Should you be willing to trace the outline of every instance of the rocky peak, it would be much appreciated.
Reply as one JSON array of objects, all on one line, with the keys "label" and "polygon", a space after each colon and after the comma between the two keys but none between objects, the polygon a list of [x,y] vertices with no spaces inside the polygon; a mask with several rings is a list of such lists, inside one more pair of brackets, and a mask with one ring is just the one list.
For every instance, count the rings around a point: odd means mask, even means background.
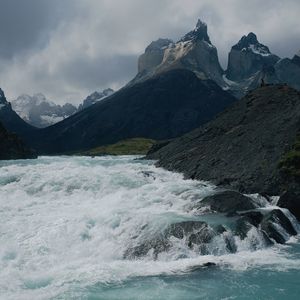
[{"label": "rocky peak", "polygon": [[151,42],[149,46],[145,49],[145,53],[140,56],[138,62],[138,72],[141,73],[147,73],[151,71],[161,63],[163,59],[165,49],[171,44],[173,44],[173,41],[169,39],[165,39],[159,38],[158,40]]},{"label": "rocky peak", "polygon": [[231,48],[234,50],[243,51],[251,51],[256,54],[261,55],[270,55],[271,53],[268,47],[260,43],[259,42],[256,35],[252,32],[250,32],[247,36],[243,36],[239,42]]},{"label": "rocky peak", "polygon": [[299,66],[300,66],[300,51],[299,49],[298,53],[296,53],[292,60],[293,63]]},{"label": "rocky peak", "polygon": [[188,33],[180,40],[181,42],[194,41],[199,41],[203,40],[211,44],[211,43],[210,39],[208,35],[207,24],[199,19],[196,25],[196,28]]},{"label": "rocky peak", "polygon": [[0,87],[0,104],[7,104],[7,101],[4,93],[2,89]]},{"label": "rocky peak", "polygon": [[96,91],[90,95],[84,100],[82,104],[79,105],[78,110],[79,111],[84,109],[107,97],[108,97],[114,93],[114,90],[110,88],[106,89],[101,92]]},{"label": "rocky peak", "polygon": [[271,53],[268,47],[262,44],[258,41],[257,37],[254,33],[250,32],[247,36],[243,36],[237,44],[233,46],[229,54],[228,66],[227,73],[227,78],[234,81],[240,81],[248,79],[258,72],[260,72],[264,69],[275,65],[279,58],[275,55]]}]

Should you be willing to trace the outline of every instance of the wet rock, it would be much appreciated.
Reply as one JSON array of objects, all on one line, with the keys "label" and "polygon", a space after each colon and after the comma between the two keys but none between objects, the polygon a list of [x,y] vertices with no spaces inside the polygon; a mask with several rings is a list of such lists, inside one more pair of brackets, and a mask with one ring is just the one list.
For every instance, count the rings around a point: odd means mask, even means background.
[{"label": "wet rock", "polygon": [[[273,244],[271,240],[264,231],[261,231],[260,227],[260,223],[261,223],[264,217],[264,216],[261,212],[257,211],[251,211],[249,212],[243,213],[241,218],[237,221],[236,225],[235,234],[241,238],[241,239],[245,239],[248,235],[249,231],[254,227],[258,229],[261,234],[261,236],[263,239],[266,246],[269,246]],[[254,240],[253,245],[253,247],[256,248],[256,244]]]},{"label": "wet rock", "polygon": [[209,243],[216,234],[213,229],[208,226],[207,223],[199,221],[185,221],[183,222],[175,223],[168,226],[164,232],[156,237],[149,239],[134,247],[128,249],[124,254],[124,258],[131,259],[139,258],[147,255],[151,251],[153,251],[153,258],[156,259],[159,253],[165,252],[169,250],[172,246],[172,242],[169,240],[173,237],[181,240],[185,238],[188,247],[193,249],[195,245],[200,246],[199,251],[203,254],[207,254],[207,249],[206,244]]},{"label": "wet rock", "polygon": [[278,202],[278,206],[284,208],[288,209],[298,220],[299,222],[300,220],[300,193],[296,193],[288,191],[283,193]]},{"label": "wet rock", "polygon": [[261,224],[261,230],[265,232],[268,237],[275,240],[277,243],[284,244],[288,238],[289,235],[296,235],[297,233],[289,219],[287,218],[281,210],[277,209],[275,209],[264,216],[263,220]]},{"label": "wet rock", "polygon": [[249,197],[243,195],[243,194],[233,191],[224,191],[211,196],[205,198],[196,205],[198,209],[209,206],[211,210],[221,213],[225,213],[230,216],[235,215],[240,211],[250,210],[258,207],[253,200]]},{"label": "wet rock", "polygon": [[260,224],[263,219],[263,215],[262,212],[258,211],[248,211],[250,212],[246,212],[239,214],[242,216],[251,224],[256,227]]}]

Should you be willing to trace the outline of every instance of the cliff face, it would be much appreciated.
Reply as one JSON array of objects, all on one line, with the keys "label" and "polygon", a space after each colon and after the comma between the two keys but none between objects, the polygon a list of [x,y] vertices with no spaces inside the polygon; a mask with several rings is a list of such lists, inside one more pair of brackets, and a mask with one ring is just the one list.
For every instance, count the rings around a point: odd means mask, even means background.
[{"label": "cliff face", "polygon": [[0,160],[19,159],[28,159],[35,158],[37,157],[35,152],[26,147],[22,140],[18,138],[15,134],[10,133],[5,129],[1,123],[0,124]]},{"label": "cliff face", "polygon": [[229,54],[227,74],[228,79],[232,80],[237,81],[248,79],[256,73],[261,71],[265,68],[272,66],[279,60],[279,57],[271,53],[268,47],[258,42],[256,35],[254,33],[250,33],[246,36],[243,36],[241,40],[237,44],[233,46]]},{"label": "cliff face", "polygon": [[216,47],[212,44],[208,35],[207,25],[203,22],[199,20],[194,30],[191,31],[184,36],[177,42],[167,39],[160,39],[150,44],[146,49],[144,54],[140,56],[138,66],[138,75],[128,84],[131,85],[146,80],[158,74],[175,69],[184,69],[192,71],[201,79],[210,79],[215,81],[219,86],[224,87],[226,86],[222,76],[223,76],[224,72],[220,65]]},{"label": "cliff face", "polygon": [[300,93],[293,89],[283,85],[275,85],[256,89],[222,113],[214,120],[199,128],[179,138],[160,148],[156,146],[148,155],[148,159],[158,159],[158,165],[171,170],[182,172],[189,178],[212,181],[217,184],[249,193],[264,192],[271,194],[279,194],[283,183],[279,165],[282,159],[294,146],[300,127]]}]

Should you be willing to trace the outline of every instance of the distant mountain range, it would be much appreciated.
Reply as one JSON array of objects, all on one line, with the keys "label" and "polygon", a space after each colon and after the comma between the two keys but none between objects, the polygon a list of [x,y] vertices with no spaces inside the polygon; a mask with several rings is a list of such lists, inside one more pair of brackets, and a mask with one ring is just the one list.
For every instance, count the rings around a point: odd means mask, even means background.
[{"label": "distant mountain range", "polygon": [[62,106],[56,104],[46,99],[46,97],[42,94],[36,94],[32,96],[26,95],[21,95],[15,100],[11,102],[12,107],[19,116],[25,121],[31,125],[39,128],[43,128],[54,124],[70,116],[75,113],[77,109],[73,104],[67,103]]},{"label": "distant mountain range", "polygon": [[15,100],[12,101],[11,104],[14,111],[25,121],[31,125],[40,128],[44,128],[59,122],[69,117],[75,113],[82,110],[111,95],[115,92],[111,89],[106,89],[102,92],[97,92],[97,91],[90,95],[77,107],[69,103],[62,105],[58,105],[53,102],[48,100],[43,94],[39,93],[32,96],[26,95],[25,94],[20,96]]},{"label": "distant mountain range", "polygon": [[92,105],[106,98],[107,97],[111,96],[114,92],[114,90],[109,88],[107,89],[106,89],[101,92],[97,92],[97,91],[88,96],[83,102],[83,103],[79,105],[78,110],[79,111],[80,111],[87,108]]}]

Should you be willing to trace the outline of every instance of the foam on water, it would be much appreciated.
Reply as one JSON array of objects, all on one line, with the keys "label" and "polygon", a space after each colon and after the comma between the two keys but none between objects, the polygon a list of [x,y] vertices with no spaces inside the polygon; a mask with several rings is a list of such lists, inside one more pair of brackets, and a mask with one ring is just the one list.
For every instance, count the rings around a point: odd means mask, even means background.
[{"label": "foam on water", "polygon": [[[136,160],[130,157],[72,158],[66,157],[43,157],[33,161],[1,162],[0,168],[0,299],[46,299],[58,297],[73,289],[124,281],[134,277],[184,273],[206,262],[213,262],[224,268],[243,270],[253,267],[262,266],[280,270],[300,269],[300,259],[289,256],[285,250],[294,242],[298,242],[297,237],[287,245],[253,251],[241,243],[237,254],[227,254],[221,251],[218,256],[209,255],[201,256],[187,248],[182,240],[173,241],[175,246],[167,253],[161,253],[155,262],[149,257],[139,260],[123,260],[123,254],[136,238],[153,234],[175,221],[190,220],[195,218],[190,209],[190,204],[215,191],[215,187],[207,183],[183,179],[182,175],[155,168],[152,162]],[[252,232],[248,239],[257,238],[258,233]],[[217,248],[221,243],[216,239],[212,245]],[[178,253],[185,253],[184,258],[178,257]]]}]

